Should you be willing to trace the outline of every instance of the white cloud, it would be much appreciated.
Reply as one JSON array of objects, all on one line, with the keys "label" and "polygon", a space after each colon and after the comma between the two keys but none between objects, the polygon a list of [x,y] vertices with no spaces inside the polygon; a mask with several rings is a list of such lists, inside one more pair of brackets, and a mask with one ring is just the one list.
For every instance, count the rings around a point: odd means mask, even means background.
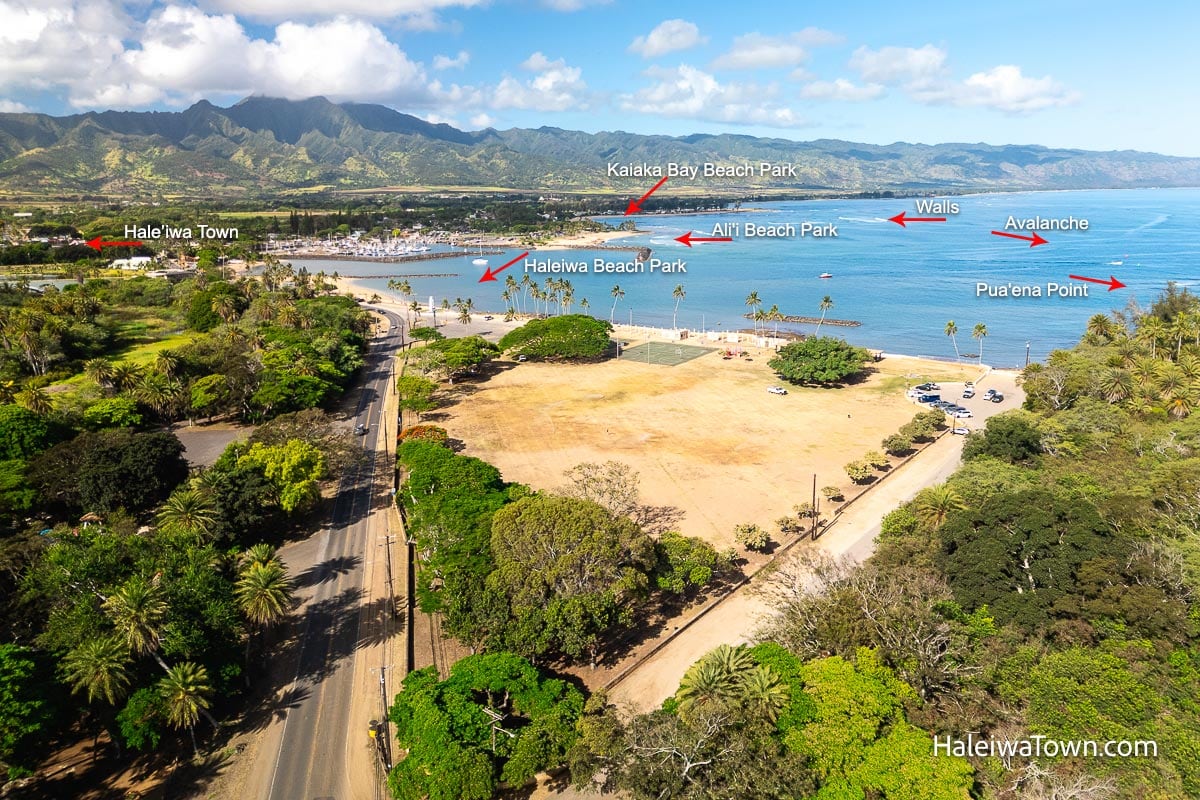
[{"label": "white cloud", "polygon": [[494,123],[494,119],[486,113],[481,113],[471,116],[470,123],[473,128],[480,129],[491,127]]},{"label": "white cloud", "polygon": [[506,75],[494,89],[491,103],[494,108],[511,108],[555,111],[587,108],[588,86],[582,79],[580,68],[568,66],[564,59],[550,60],[539,51],[534,53],[519,66],[523,69],[537,74],[529,80],[524,82]]},{"label": "white cloud", "polygon": [[295,99],[324,94],[331,99],[380,100],[426,106],[435,102],[422,67],[411,60],[375,26],[359,20],[342,17],[309,25],[288,21],[276,27],[273,40],[252,39],[233,15],[207,15],[195,8],[168,6],[155,13],[145,24],[139,48],[124,52],[104,75],[105,81],[92,80],[71,84],[70,102],[77,106],[134,107],[161,101],[183,103],[216,93],[231,94],[263,94]]},{"label": "white cloud", "polygon": [[7,99],[0,99],[0,113],[24,113],[32,111],[29,107],[22,103]]},{"label": "white cloud", "polygon": [[439,54],[434,57],[432,64],[433,69],[437,70],[456,69],[462,69],[469,63],[470,57],[469,53],[463,49],[454,57]]},{"label": "white cloud", "polygon": [[865,81],[887,85],[901,85],[918,86],[928,84],[945,74],[946,51],[928,44],[920,48],[884,47],[878,50],[872,50],[864,46],[854,50],[849,65],[858,71]]},{"label": "white cloud", "polygon": [[483,4],[487,0],[201,0],[201,4],[208,9],[233,13],[241,16],[272,20],[289,20],[301,17],[330,17],[338,15],[379,18],[411,17],[418,20],[429,19],[439,10],[458,7],[470,7]]},{"label": "white cloud", "polygon": [[646,35],[636,37],[627,48],[629,52],[640,54],[644,58],[654,58],[668,53],[687,49],[707,42],[707,38],[702,36],[695,24],[682,19],[669,19],[662,22]]},{"label": "white cloud", "polygon": [[840,41],[840,37],[827,31],[810,27],[798,32],[780,36],[770,36],[755,32],[736,37],[730,50],[717,58],[711,65],[716,69],[748,69],[793,67],[806,61],[809,56],[805,46],[827,44]]},{"label": "white cloud", "polygon": [[862,46],[853,53],[850,63],[868,83],[899,87],[914,100],[922,104],[989,108],[1009,113],[1027,113],[1070,104],[1079,100],[1079,94],[1057,82],[1051,77],[1033,78],[1024,76],[1020,68],[1013,65],[1002,65],[974,74],[961,81],[953,80],[946,63],[946,50],[928,44],[920,48],[885,47],[875,51]]},{"label": "white cloud", "polygon": [[1080,98],[1078,93],[1068,89],[1048,76],[1038,79],[1023,76],[1019,67],[1010,65],[1000,65],[984,72],[976,73],[967,78],[959,88],[956,100],[959,105],[983,106],[1011,113],[1026,113],[1074,103]]},{"label": "white cloud", "polygon": [[689,65],[680,65],[672,69],[652,68],[645,73],[657,82],[618,99],[621,110],[644,113],[654,113],[670,117],[678,117],[743,124],[790,128],[808,124],[792,110],[773,101],[778,92],[775,87],[749,83],[721,83],[710,74]]},{"label": "white cloud", "polygon": [[46,88],[72,81],[80,81],[105,73],[111,63],[123,50],[122,39],[129,27],[129,20],[120,6],[110,0],[44,0],[40,3],[21,0],[0,0],[0,88],[11,86]]},{"label": "white cloud", "polygon": [[838,78],[833,81],[815,81],[806,85],[801,91],[801,96],[812,99],[858,102],[874,99],[882,95],[886,89],[882,84],[872,83],[860,86],[844,78]]}]

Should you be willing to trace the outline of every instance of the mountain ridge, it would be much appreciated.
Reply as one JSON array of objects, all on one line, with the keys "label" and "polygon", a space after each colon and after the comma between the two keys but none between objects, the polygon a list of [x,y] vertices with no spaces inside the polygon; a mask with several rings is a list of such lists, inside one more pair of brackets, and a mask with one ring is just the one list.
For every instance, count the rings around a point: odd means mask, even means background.
[{"label": "mountain ridge", "polygon": [[696,180],[696,184],[726,191],[781,190],[843,192],[880,191],[977,191],[1200,186],[1200,160],[1129,150],[1097,151],[1029,145],[891,143],[884,146],[833,139],[802,141],[728,133],[670,136],[611,131],[589,133],[551,126],[463,131],[443,123],[432,123],[379,104],[334,103],[320,96],[296,101],[252,95],[225,109],[203,100],[179,112],[96,111],[58,117],[34,113],[0,113],[0,192],[61,194],[94,193],[137,195],[188,194],[236,196],[316,189],[364,189],[394,187],[500,187],[536,191],[623,191],[641,183],[607,176],[608,162],[752,164],[761,161],[795,163],[796,179]]}]

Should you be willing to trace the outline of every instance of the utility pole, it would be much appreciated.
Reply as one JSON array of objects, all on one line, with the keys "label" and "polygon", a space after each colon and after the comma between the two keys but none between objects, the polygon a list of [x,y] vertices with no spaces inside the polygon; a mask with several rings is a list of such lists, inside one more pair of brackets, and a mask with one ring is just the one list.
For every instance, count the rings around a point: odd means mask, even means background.
[{"label": "utility pole", "polygon": [[817,537],[817,476],[814,472],[813,478],[812,493],[812,504],[811,502],[812,514],[811,540],[815,541]]},{"label": "utility pole", "polygon": [[1025,362],[1025,366],[1028,367],[1030,363],[1030,352],[1031,342],[1027,340],[1025,344],[1026,353]]}]

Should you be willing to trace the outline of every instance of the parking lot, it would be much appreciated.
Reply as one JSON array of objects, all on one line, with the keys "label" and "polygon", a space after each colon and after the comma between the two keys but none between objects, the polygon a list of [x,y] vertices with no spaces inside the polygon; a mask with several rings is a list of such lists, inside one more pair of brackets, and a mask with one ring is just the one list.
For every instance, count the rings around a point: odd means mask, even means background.
[{"label": "parking lot", "polygon": [[[1024,393],[1016,383],[1016,373],[1009,371],[992,371],[968,387],[967,382],[938,382],[935,389],[924,389],[922,395],[938,395],[941,401],[947,401],[965,409],[970,412],[971,416],[954,418],[954,427],[968,432],[983,428],[989,418],[1003,412],[1021,407],[1024,400]],[[905,391],[911,402],[923,408],[932,408],[931,402],[921,403],[915,394],[918,390],[914,386]],[[992,402],[989,392],[1002,394],[1002,402]],[[964,390],[973,388],[973,397],[964,397]]]}]

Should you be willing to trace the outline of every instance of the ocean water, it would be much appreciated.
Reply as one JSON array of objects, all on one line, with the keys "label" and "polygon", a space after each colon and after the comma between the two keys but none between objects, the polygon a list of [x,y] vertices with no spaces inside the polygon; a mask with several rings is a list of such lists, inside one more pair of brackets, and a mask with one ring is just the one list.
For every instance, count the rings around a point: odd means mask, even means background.
[{"label": "ocean water", "polygon": [[[577,298],[589,298],[591,314],[608,319],[612,308],[611,288],[618,283],[625,292],[614,313],[618,322],[670,326],[675,285],[684,284],[686,295],[677,312],[680,328],[747,328],[745,297],[756,290],[766,308],[776,303],[784,314],[818,317],[821,298],[829,294],[834,304],[827,317],[862,322],[854,328],[824,326],[821,333],[844,337],[853,343],[896,353],[954,358],[954,347],[944,331],[948,319],[957,322],[959,350],[978,354],[980,344],[970,337],[976,322],[986,324],[982,362],[999,366],[1024,364],[1027,341],[1033,361],[1078,341],[1088,316],[1124,307],[1131,299],[1146,306],[1171,280],[1200,292],[1200,189],[1137,190],[1017,193],[951,197],[961,209],[944,223],[911,223],[905,229],[887,220],[903,210],[909,216],[940,216],[916,213],[913,200],[834,200],[754,204],[754,212],[638,217],[638,227],[647,232],[616,243],[651,247],[655,259],[685,259],[687,274],[561,274],[572,281]],[[469,257],[400,265],[352,262],[293,262],[344,274],[457,273],[455,278],[409,278],[418,299],[471,297],[478,309],[503,310],[502,283],[478,284],[482,271]],[[716,223],[799,224],[805,221],[837,225],[837,238],[745,239],[687,247],[673,240],[687,231],[706,236]],[[1045,296],[1047,282],[1080,285],[1070,274],[1106,279],[1115,276],[1128,287],[1109,292],[1104,285],[1090,284],[1088,297],[996,298],[976,295],[977,282],[1040,286]],[[1049,243],[1032,249],[1024,242],[991,235],[991,230],[1002,230],[1009,217],[1087,218],[1088,231],[1039,231]],[[630,260],[633,254],[576,250],[531,253],[531,258],[576,260]],[[522,252],[516,250],[489,259],[493,269]],[[363,280],[364,285],[386,293],[386,278]],[[814,326],[780,324],[779,328],[811,333]],[[521,278],[520,262],[508,271]],[[550,275],[529,275],[540,282]]]}]

